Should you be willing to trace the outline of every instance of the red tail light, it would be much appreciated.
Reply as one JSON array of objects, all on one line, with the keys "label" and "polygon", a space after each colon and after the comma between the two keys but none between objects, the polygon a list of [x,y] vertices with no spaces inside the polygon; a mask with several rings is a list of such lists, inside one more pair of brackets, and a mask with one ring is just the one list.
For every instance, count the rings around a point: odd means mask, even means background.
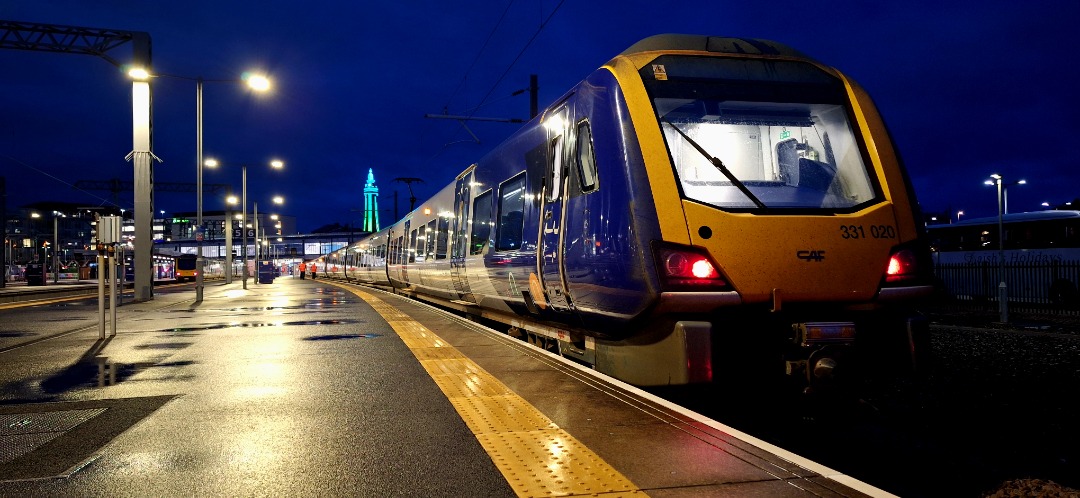
[{"label": "red tail light", "polygon": [[657,252],[658,268],[664,290],[683,290],[702,291],[729,290],[728,284],[719,271],[716,264],[701,249],[688,247],[669,247],[660,247]]},{"label": "red tail light", "polygon": [[918,260],[914,252],[909,249],[901,249],[891,255],[886,272],[886,282],[891,283],[912,279],[918,276],[919,270]]}]

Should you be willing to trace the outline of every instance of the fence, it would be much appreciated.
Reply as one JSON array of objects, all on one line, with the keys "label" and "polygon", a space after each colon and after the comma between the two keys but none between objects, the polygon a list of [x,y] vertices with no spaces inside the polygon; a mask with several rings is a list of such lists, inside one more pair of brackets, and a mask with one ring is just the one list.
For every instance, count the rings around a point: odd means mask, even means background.
[{"label": "fence", "polygon": [[[1080,315],[1080,294],[1077,290],[1080,279],[1080,261],[1048,261],[1042,262],[1005,263],[1004,272],[1009,309],[1022,312]],[[936,304],[968,309],[982,309],[988,311],[997,309],[999,286],[1001,282],[1001,269],[995,262],[961,263],[939,264],[934,268],[940,287],[941,297]]]}]

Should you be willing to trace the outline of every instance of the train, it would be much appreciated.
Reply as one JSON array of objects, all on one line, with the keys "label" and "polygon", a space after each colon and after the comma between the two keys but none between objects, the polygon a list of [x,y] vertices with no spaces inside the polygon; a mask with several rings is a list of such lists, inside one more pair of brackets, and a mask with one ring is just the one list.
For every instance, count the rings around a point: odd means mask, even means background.
[{"label": "train", "polygon": [[[180,254],[175,256],[175,277],[177,282],[182,282],[189,281],[194,282],[197,278],[197,260],[198,256],[195,254]],[[221,258],[214,258],[204,257],[204,279],[224,278],[225,266],[225,261]]]},{"label": "train", "polygon": [[320,275],[383,288],[503,325],[507,332],[635,386],[664,386],[766,378],[793,383],[806,392],[830,389],[878,376],[916,373],[929,354],[928,321],[918,312],[918,303],[933,292],[932,262],[914,190],[884,122],[867,92],[849,77],[785,45],[771,40],[668,34],[644,38],[604,64],[400,220],[314,261]]}]

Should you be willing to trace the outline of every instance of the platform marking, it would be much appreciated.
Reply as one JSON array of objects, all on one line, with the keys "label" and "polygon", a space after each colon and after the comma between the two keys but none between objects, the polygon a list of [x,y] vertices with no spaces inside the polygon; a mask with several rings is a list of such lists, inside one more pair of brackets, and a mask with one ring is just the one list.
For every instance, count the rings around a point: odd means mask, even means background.
[{"label": "platform marking", "polygon": [[52,298],[46,298],[34,300],[17,301],[7,302],[0,305],[0,310],[12,309],[24,307],[47,305],[90,298],[97,298],[96,294],[80,294],[80,295]]},{"label": "platform marking", "polygon": [[636,485],[530,404],[426,327],[377,297],[350,287],[346,288],[365,301],[383,317],[408,347],[447,397],[518,496],[567,496],[571,495],[646,496]]}]

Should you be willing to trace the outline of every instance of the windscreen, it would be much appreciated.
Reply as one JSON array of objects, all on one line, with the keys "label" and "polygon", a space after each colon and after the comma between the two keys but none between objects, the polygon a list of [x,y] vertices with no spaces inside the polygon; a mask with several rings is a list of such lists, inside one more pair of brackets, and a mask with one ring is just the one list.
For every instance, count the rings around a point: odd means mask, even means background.
[{"label": "windscreen", "polygon": [[849,119],[846,96],[841,81],[812,65],[800,62],[663,56],[641,70],[656,112],[684,198],[735,211],[767,211],[775,209],[818,210],[836,212],[849,211],[880,197]]}]

